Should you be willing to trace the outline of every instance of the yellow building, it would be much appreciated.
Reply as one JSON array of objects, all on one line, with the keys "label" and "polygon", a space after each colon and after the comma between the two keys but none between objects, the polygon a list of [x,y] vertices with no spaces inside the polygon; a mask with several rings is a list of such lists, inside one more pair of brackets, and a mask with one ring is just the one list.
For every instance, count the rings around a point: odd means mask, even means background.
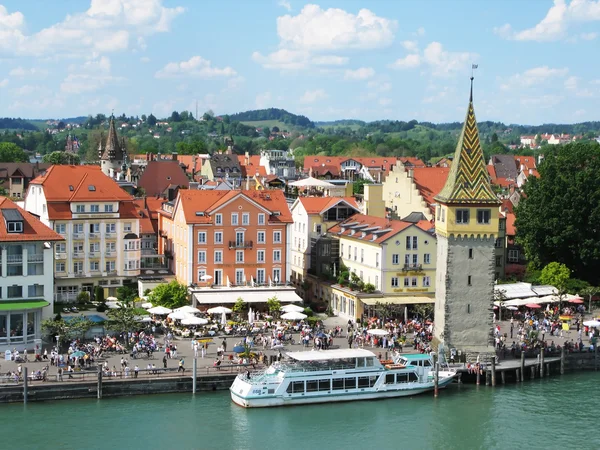
[{"label": "yellow building", "polygon": [[354,320],[360,319],[364,314],[370,315],[378,304],[407,305],[421,303],[434,303],[436,262],[436,240],[431,222],[424,220],[414,222],[402,221],[364,215],[356,215],[331,228],[330,233],[339,238],[340,261],[350,274],[347,282],[333,285],[330,300],[333,311],[340,316]]}]

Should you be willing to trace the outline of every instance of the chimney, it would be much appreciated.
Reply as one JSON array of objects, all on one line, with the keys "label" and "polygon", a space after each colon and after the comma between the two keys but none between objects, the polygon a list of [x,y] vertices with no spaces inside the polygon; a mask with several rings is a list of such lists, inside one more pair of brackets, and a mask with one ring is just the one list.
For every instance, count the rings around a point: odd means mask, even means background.
[{"label": "chimney", "polygon": [[411,178],[411,180],[414,176],[414,171],[411,167],[411,169],[408,169],[408,178]]},{"label": "chimney", "polygon": [[520,166],[520,170],[523,171],[524,167],[524,166],[522,163]]},{"label": "chimney", "polygon": [[364,214],[382,218],[386,218],[386,212],[385,203],[383,199],[383,184],[364,184]]},{"label": "chimney", "polygon": [[529,174],[532,175],[533,174],[533,170],[531,169],[529,169]]},{"label": "chimney", "polygon": [[247,150],[245,153],[245,164],[246,166],[249,165],[249,153]]},{"label": "chimney", "polygon": [[173,152],[172,155],[172,160],[174,161],[178,161],[178,154],[177,152]]},{"label": "chimney", "polygon": [[248,174],[246,181],[246,190],[250,190],[250,177]]}]

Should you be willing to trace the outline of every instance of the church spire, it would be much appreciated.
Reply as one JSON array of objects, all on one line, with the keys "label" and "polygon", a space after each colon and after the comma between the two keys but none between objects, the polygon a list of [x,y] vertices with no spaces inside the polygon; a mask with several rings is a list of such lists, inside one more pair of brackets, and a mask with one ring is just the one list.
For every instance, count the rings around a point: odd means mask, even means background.
[{"label": "church spire", "polygon": [[460,134],[450,172],[444,187],[440,193],[435,197],[436,201],[446,204],[500,204],[491,187],[480,142],[478,130],[473,105],[473,77],[471,77],[471,85],[468,109],[464,124]]},{"label": "church spire", "polygon": [[121,161],[124,159],[123,156],[124,149],[119,141],[119,138],[117,133],[115,124],[114,115],[111,115],[109,126],[108,134],[105,143],[104,148],[100,147],[99,150],[102,160],[117,161]]}]

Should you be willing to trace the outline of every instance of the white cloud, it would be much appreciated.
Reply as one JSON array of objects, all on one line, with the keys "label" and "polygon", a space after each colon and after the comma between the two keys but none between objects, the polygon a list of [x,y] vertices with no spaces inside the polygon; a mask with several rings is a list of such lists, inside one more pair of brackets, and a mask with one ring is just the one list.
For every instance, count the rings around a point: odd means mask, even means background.
[{"label": "white cloud", "polygon": [[136,42],[141,49],[146,46],[143,37],[157,33],[168,31],[174,18],[185,10],[181,7],[170,8],[162,6],[163,0],[92,0],[87,11],[70,14],[64,20],[32,34],[27,34],[24,16],[19,12],[9,13],[5,7],[0,5],[0,51],[17,56],[25,55],[40,56],[86,56],[90,51],[105,52],[120,51],[129,48],[131,41]]},{"label": "white cloud", "polygon": [[370,78],[375,75],[375,69],[368,67],[362,67],[355,70],[349,69],[345,71],[344,76],[344,80],[354,80],[352,81],[361,80],[365,80]]},{"label": "white cloud", "polygon": [[0,81],[0,88],[4,88],[8,85],[9,81],[9,80],[5,78]]},{"label": "white cloud", "polygon": [[189,60],[180,62],[179,63],[173,62],[169,63],[155,74],[155,78],[171,78],[183,76],[187,76],[201,78],[230,77],[238,74],[235,70],[228,66],[223,68],[213,67],[211,61],[205,59],[199,56],[192,56]]},{"label": "white cloud", "polygon": [[[439,90],[432,95],[425,97],[421,102],[427,104],[432,103],[437,103],[441,101],[446,99],[452,90],[446,86],[445,86]],[[464,110],[460,109],[458,109],[462,112]],[[431,88],[435,90],[435,87]]]},{"label": "white cloud", "polygon": [[271,92],[267,91],[268,92],[261,93],[256,96],[255,103],[257,108],[259,109],[263,109],[267,108],[271,106],[272,99],[272,95]]},{"label": "white cloud", "polygon": [[379,92],[386,92],[391,90],[392,89],[392,85],[390,82],[375,80],[367,82],[367,86],[368,88]]},{"label": "white cloud", "polygon": [[145,63],[147,63],[151,61],[151,59],[149,57],[145,56],[140,58],[140,62]]},{"label": "white cloud", "polygon": [[390,65],[391,68],[398,69],[409,69],[417,67],[421,64],[421,57],[417,54],[410,54],[405,57],[397,59],[395,62]]},{"label": "white cloud", "polygon": [[564,85],[566,89],[573,90],[577,89],[578,85],[579,78],[575,76],[570,76],[570,77],[566,79]]},{"label": "white cloud", "polygon": [[90,92],[94,92],[102,88],[107,84],[113,82],[121,82],[122,78],[111,75],[111,63],[109,58],[105,56],[100,56],[102,57],[89,59],[85,63],[77,65],[73,64],[69,66],[69,73],[60,85],[61,92],[72,94],[80,94]]},{"label": "white cloud", "polygon": [[300,99],[300,102],[304,104],[314,103],[321,100],[326,99],[328,96],[324,89],[317,89],[315,90],[307,90]]},{"label": "white cloud", "polygon": [[235,90],[240,88],[245,82],[245,78],[241,76],[240,76],[229,78],[227,84],[227,88],[230,90]]},{"label": "white cloud", "polygon": [[392,102],[393,101],[389,98],[380,98],[378,103],[382,106],[386,106],[391,104]]},{"label": "white cloud", "polygon": [[406,41],[401,42],[401,45],[409,52],[418,52],[418,42],[416,41],[404,40]]},{"label": "white cloud", "polygon": [[11,94],[18,97],[21,96],[27,96],[37,92],[50,92],[48,88],[36,85],[24,85],[19,87],[11,89]]},{"label": "white cloud", "polygon": [[280,0],[278,3],[278,5],[284,8],[288,11],[291,11],[292,9],[292,7],[289,1],[285,0]]},{"label": "white cloud", "polygon": [[598,37],[598,33],[596,32],[590,32],[588,33],[584,33],[580,34],[580,37],[581,39],[591,41],[589,40],[594,40]]},{"label": "white cloud", "polygon": [[503,90],[511,90],[517,88],[527,88],[545,83],[548,79],[565,77],[568,73],[568,68],[550,68],[547,66],[542,66],[530,69],[529,69],[522,73],[516,74],[512,76],[499,87]]},{"label": "white cloud", "polygon": [[554,4],[548,11],[546,15],[538,24],[531,28],[520,31],[514,31],[509,23],[499,27],[494,28],[495,33],[506,39],[522,41],[555,41],[566,37],[571,26],[576,26],[581,23],[600,20],[600,1],[594,0],[571,0],[568,4],[566,0],[554,0]]},{"label": "white cloud", "polygon": [[15,78],[36,77],[45,77],[48,73],[48,71],[44,69],[32,68],[24,68],[20,66],[16,68],[12,69],[9,73],[10,76]]},{"label": "white cloud", "polygon": [[521,104],[525,106],[532,106],[538,108],[551,107],[561,103],[564,98],[563,96],[547,94],[533,97],[525,97],[521,98]]},{"label": "white cloud", "polygon": [[416,32],[416,35],[419,36],[424,36],[425,34],[425,29],[423,27],[419,27]]},{"label": "white cloud", "polygon": [[321,9],[319,5],[308,4],[295,16],[287,14],[277,18],[277,31],[279,38],[279,49],[267,55],[257,52],[252,53],[253,60],[269,69],[295,70],[307,68],[314,65],[341,65],[347,63],[349,58],[332,53],[338,51],[361,50],[385,47],[392,43],[397,25],[396,21],[380,17],[367,9],[361,9],[356,15],[337,8]]}]

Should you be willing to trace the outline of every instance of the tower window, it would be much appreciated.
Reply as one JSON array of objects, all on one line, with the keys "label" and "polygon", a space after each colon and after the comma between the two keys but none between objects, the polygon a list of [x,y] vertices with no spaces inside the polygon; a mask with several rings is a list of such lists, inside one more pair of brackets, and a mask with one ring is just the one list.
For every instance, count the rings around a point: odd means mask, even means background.
[{"label": "tower window", "polygon": [[469,259],[473,259],[473,249],[471,248],[470,247],[468,252],[469,256]]},{"label": "tower window", "polygon": [[468,285],[471,286],[472,284],[472,278],[469,274],[468,279]]},{"label": "tower window", "polygon": [[469,215],[470,211],[467,209],[458,209],[456,212],[456,223],[459,224],[468,224],[469,222]]},{"label": "tower window", "polygon": [[477,210],[477,220],[478,224],[489,224],[491,220],[491,210],[487,209],[481,209]]},{"label": "tower window", "polygon": [[470,314],[471,312],[471,305],[469,304],[467,304],[467,313]]}]

